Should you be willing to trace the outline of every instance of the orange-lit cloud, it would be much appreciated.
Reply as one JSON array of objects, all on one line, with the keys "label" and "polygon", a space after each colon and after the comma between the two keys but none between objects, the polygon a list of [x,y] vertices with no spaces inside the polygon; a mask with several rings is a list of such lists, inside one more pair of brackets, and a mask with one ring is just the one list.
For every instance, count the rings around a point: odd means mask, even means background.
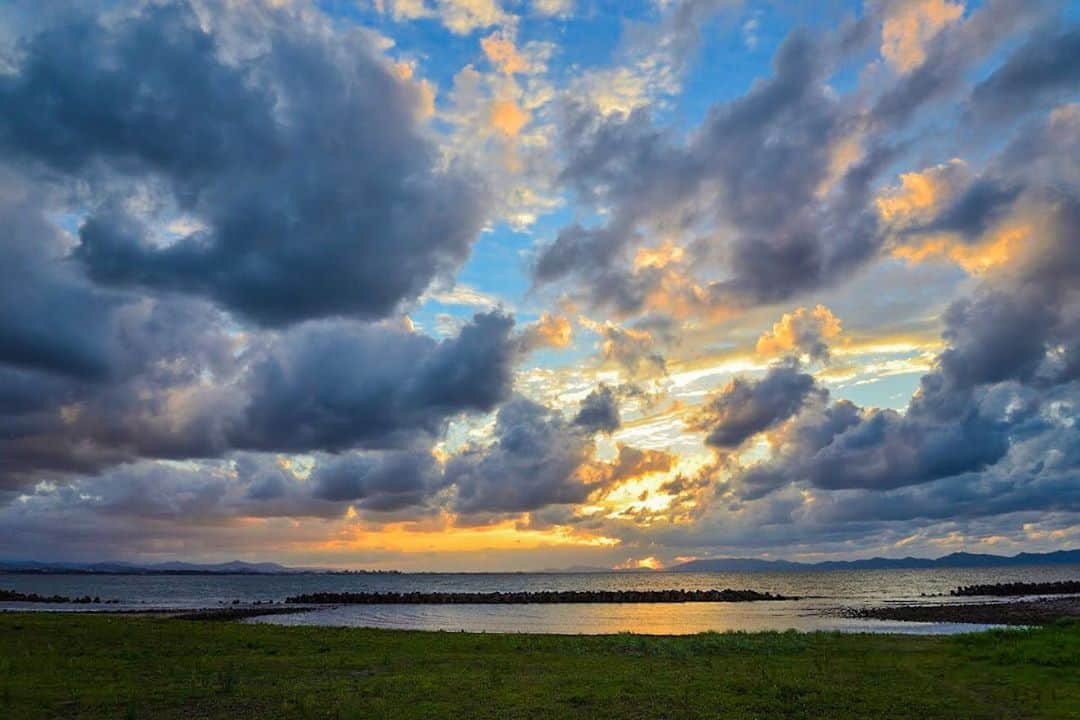
[{"label": "orange-lit cloud", "polygon": [[819,304],[812,309],[803,307],[789,313],[785,313],[773,326],[771,330],[761,335],[756,344],[756,350],[760,355],[771,356],[781,355],[794,351],[807,352],[812,355],[819,354],[830,341],[838,337],[842,330],[840,321],[829,308]]},{"label": "orange-lit cloud", "polygon": [[675,263],[681,262],[685,256],[685,249],[672,241],[668,240],[657,247],[643,247],[638,249],[634,258],[634,270],[640,270],[646,268],[663,268]]},{"label": "orange-lit cloud", "polygon": [[889,65],[902,73],[910,72],[926,60],[926,46],[938,33],[962,17],[964,10],[964,3],[948,0],[895,0],[889,3],[889,11],[883,23],[882,32],[881,54]]},{"label": "orange-lit cloud", "polygon": [[955,195],[958,186],[962,181],[966,171],[966,164],[957,158],[947,163],[935,166],[922,171],[900,174],[900,185],[887,190],[876,198],[875,203],[880,217],[887,223],[894,225],[904,225],[915,222],[928,220],[943,203]]},{"label": "orange-lit cloud", "polygon": [[571,323],[566,317],[544,312],[538,321],[526,327],[522,337],[527,350],[539,347],[564,348],[569,346],[573,338],[573,332]]},{"label": "orange-lit cloud", "polygon": [[1015,220],[1005,223],[986,234],[981,241],[973,244],[964,242],[962,238],[949,234],[937,234],[916,243],[895,246],[892,250],[892,255],[911,263],[918,263],[936,259],[946,259],[956,264],[972,275],[982,274],[1007,263],[1016,256],[1033,237],[1033,227],[1024,220]]},{"label": "orange-lit cloud", "polygon": [[981,274],[1007,263],[1032,241],[1034,233],[1031,211],[1008,218],[976,238],[966,238],[954,232],[921,232],[919,226],[930,221],[972,181],[965,162],[956,159],[921,171],[901,174],[900,185],[889,189],[878,196],[875,201],[880,218],[897,232],[889,249],[892,255],[913,264],[936,260],[946,260],[954,263],[973,275]]},{"label": "orange-lit cloud", "polygon": [[504,34],[494,33],[481,40],[481,47],[488,60],[501,72],[508,75],[524,72],[528,69],[528,63],[516,48],[512,39]]},{"label": "orange-lit cloud", "polygon": [[500,98],[494,100],[491,104],[491,124],[499,132],[508,137],[517,137],[522,129],[529,121],[529,114],[519,107],[513,100]]}]

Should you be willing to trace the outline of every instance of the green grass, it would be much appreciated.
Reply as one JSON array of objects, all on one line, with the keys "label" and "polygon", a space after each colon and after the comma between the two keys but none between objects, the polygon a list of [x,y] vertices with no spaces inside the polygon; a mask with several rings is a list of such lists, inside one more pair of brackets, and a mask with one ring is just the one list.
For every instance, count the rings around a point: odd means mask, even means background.
[{"label": "green grass", "polygon": [[0,718],[643,718],[1080,718],[1080,625],[938,637],[776,633],[705,634],[685,637],[488,635],[321,628],[297,628],[94,615],[0,614]]}]

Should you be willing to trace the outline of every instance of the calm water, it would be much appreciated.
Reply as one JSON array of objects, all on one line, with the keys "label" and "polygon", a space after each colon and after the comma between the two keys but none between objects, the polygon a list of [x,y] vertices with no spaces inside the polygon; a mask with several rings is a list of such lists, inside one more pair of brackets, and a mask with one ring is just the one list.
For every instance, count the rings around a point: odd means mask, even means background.
[{"label": "calm water", "polygon": [[[0,588],[51,595],[90,596],[120,600],[122,605],[80,606],[76,609],[167,608],[206,608],[234,602],[279,601],[290,595],[313,592],[386,591],[468,592],[566,590],[750,589],[802,597],[797,601],[738,603],[536,605],[388,605],[327,608],[303,614],[254,618],[253,622],[488,632],[604,633],[628,631],[657,634],[682,634],[708,630],[817,629],[927,633],[969,631],[978,626],[935,623],[897,623],[836,617],[835,611],[842,607],[922,602],[921,594],[945,593],[960,585],[1003,582],[1031,582],[1080,579],[1080,565],[981,569],[863,570],[753,573],[442,574],[362,575],[179,576],[0,575]],[[6,603],[0,609],[29,608],[26,604]],[[962,602],[946,596],[933,602]]]}]

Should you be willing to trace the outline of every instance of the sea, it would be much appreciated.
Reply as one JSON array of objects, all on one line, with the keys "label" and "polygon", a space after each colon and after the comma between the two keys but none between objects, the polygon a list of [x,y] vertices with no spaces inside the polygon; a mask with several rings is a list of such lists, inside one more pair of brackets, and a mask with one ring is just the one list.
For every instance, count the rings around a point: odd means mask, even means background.
[{"label": "sea", "polygon": [[[294,625],[345,626],[445,631],[586,634],[632,633],[670,635],[717,631],[793,630],[940,634],[973,631],[986,626],[951,623],[919,623],[862,619],[845,616],[846,608],[927,603],[972,602],[972,598],[951,598],[948,591],[963,585],[1014,582],[1044,582],[1080,579],[1080,565],[1015,567],[757,572],[702,572],[477,573],[182,575],[0,574],[0,589],[51,596],[95,596],[118,603],[85,605],[56,605],[32,603],[0,603],[0,610],[68,611],[93,612],[128,610],[213,608],[282,601],[289,596],[318,592],[488,592],[582,590],[748,589],[800,598],[765,602],[485,605],[354,605],[317,608],[310,612],[249,618],[243,622]],[[980,602],[1000,601],[1004,598],[983,598]]]}]

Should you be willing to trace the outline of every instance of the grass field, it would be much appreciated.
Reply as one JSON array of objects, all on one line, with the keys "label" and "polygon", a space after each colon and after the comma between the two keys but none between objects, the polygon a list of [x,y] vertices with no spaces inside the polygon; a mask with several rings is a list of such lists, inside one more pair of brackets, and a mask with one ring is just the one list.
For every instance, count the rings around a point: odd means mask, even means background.
[{"label": "grass field", "polygon": [[920,637],[793,633],[717,634],[658,638],[628,635],[588,637],[435,633],[192,622],[142,617],[0,613],[0,718],[692,718],[1080,718],[1080,628],[1078,624],[947,637]]}]

